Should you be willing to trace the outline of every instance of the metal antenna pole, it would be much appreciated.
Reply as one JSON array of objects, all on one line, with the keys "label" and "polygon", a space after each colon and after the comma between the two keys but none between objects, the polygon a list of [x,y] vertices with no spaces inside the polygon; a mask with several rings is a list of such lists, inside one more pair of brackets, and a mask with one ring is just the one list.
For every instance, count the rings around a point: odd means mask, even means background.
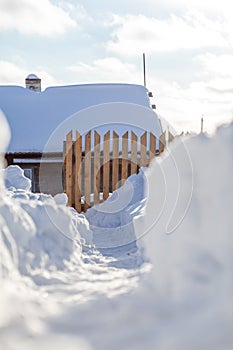
[{"label": "metal antenna pole", "polygon": [[146,64],[145,53],[143,53],[143,68],[144,82],[144,87],[146,87]]},{"label": "metal antenna pole", "polygon": [[201,122],[201,133],[203,133],[203,131],[204,119],[202,115]]}]

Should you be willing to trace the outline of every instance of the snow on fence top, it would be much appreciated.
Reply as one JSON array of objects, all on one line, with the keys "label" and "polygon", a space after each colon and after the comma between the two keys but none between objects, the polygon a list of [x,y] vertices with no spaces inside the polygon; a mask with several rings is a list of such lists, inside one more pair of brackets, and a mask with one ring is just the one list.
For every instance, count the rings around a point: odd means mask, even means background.
[{"label": "snow on fence top", "polygon": [[[159,119],[150,106],[147,89],[140,85],[126,84],[88,84],[84,85],[75,85],[55,87],[50,87],[42,92],[36,92],[17,86],[0,86],[0,107],[7,117],[12,131],[12,138],[7,152],[42,152],[44,148],[54,131],[71,116],[75,115],[75,122],[72,127],[85,130],[90,129],[91,121],[86,119],[86,114],[77,113],[91,107],[112,103],[117,103],[126,104],[126,106],[121,106],[121,115],[118,113],[109,113],[110,109],[101,109],[101,116],[93,110],[91,118],[93,119],[93,128],[97,124],[101,125],[109,123],[136,123],[137,127],[142,128],[146,125],[147,129],[152,129],[157,136],[161,134],[161,127]],[[62,142],[57,145],[53,144],[53,148],[49,151],[62,151]],[[136,105],[141,108],[141,112],[132,112],[133,109],[126,107]],[[143,110],[146,112],[144,116]]]}]

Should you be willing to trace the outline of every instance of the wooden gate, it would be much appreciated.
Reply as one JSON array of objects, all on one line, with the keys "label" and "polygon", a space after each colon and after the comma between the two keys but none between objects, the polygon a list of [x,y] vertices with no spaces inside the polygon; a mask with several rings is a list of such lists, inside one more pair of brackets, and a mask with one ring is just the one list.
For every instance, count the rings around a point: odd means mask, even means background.
[{"label": "wooden gate", "polygon": [[64,190],[68,197],[68,205],[74,207],[79,213],[85,211],[93,205],[101,202],[109,197],[109,194],[124,184],[125,180],[131,175],[137,173],[140,167],[147,167],[152,159],[164,151],[165,145],[165,131],[157,142],[155,134],[145,132],[139,137],[132,131],[127,131],[121,137],[114,131],[107,131],[104,135],[100,135],[96,130],[90,130],[88,133],[82,136],[77,130],[74,141],[72,131],[69,132],[64,143]]}]

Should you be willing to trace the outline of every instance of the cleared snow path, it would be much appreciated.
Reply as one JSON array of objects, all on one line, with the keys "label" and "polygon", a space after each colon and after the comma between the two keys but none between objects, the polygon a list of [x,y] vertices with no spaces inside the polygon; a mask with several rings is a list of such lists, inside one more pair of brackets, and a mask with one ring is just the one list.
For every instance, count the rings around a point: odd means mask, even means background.
[{"label": "cleared snow path", "polygon": [[45,296],[49,299],[60,301],[62,295],[62,302],[72,302],[79,303],[97,299],[101,296],[111,298],[121,294],[128,293],[135,290],[141,277],[150,270],[151,266],[149,263],[143,263],[141,254],[132,247],[132,249],[119,249],[115,256],[111,256],[111,252],[109,252],[109,256],[105,256],[94,250],[90,250],[82,254],[83,263],[76,266],[67,262],[68,274],[67,270],[61,271],[54,271],[49,273],[46,271],[37,271],[32,277],[37,289],[39,288],[41,295]]}]

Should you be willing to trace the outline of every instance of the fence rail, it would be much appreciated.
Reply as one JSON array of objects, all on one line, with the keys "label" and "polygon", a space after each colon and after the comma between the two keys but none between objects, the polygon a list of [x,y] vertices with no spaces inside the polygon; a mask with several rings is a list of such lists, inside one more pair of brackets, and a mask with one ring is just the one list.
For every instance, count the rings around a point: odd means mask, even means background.
[{"label": "fence rail", "polygon": [[[76,130],[75,140],[73,140],[72,130],[67,135],[64,144],[63,161],[64,159],[64,185],[68,198],[68,205],[74,207],[79,213],[85,211],[93,205],[107,199],[110,193],[122,185],[130,175],[137,173],[140,167],[147,167],[152,159],[162,153],[165,147],[165,131],[160,137],[158,141],[153,133],[144,132],[140,137],[132,131],[126,131],[124,135],[120,137],[116,131],[108,132],[101,136],[96,130],[90,130],[86,135],[82,135]],[[168,140],[172,141],[173,137],[170,133]]]}]

